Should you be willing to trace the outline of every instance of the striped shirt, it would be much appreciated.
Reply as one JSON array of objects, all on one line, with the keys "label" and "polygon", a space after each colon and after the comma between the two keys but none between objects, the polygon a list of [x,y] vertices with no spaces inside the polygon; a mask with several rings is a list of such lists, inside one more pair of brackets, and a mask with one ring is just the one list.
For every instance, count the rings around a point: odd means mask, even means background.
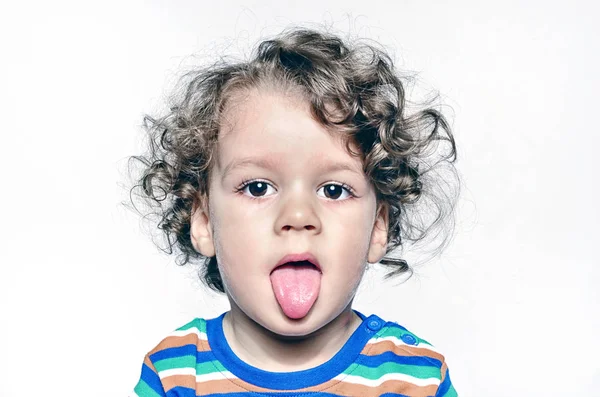
[{"label": "striped shirt", "polygon": [[433,346],[396,323],[384,321],[376,315],[366,316],[356,311],[363,321],[336,355],[325,363],[311,369],[288,373],[265,371],[249,365],[238,358],[228,345],[223,332],[222,321],[225,314],[213,319],[206,320],[197,318],[172,333],[145,357],[139,381],[134,390],[134,397],[193,397],[197,396],[230,397],[262,396],[309,397],[359,396],[364,397],[378,396],[453,397],[458,395],[451,383],[447,366],[443,356]]}]

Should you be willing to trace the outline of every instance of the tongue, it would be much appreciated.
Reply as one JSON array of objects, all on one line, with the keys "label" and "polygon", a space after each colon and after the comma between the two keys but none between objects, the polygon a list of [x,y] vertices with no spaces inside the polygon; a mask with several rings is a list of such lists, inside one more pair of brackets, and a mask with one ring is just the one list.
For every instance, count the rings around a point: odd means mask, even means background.
[{"label": "tongue", "polygon": [[312,265],[299,263],[294,265],[284,265],[277,268],[271,274],[271,280],[273,291],[280,306],[287,317],[294,319],[299,319],[304,317],[312,307],[318,295],[320,289],[321,275],[320,271]]}]

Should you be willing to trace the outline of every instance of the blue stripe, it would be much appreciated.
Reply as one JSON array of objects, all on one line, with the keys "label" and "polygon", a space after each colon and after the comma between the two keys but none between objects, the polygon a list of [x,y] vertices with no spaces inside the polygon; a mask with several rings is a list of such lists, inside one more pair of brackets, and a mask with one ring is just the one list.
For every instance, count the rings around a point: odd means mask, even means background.
[{"label": "blue stripe", "polygon": [[[339,397],[342,395],[338,394],[327,393],[319,391],[285,392],[262,392],[246,391],[244,392],[218,393],[203,395],[203,397],[235,397],[264,396],[289,397],[307,396],[330,397]],[[401,397],[411,397],[398,394],[386,394],[390,396]],[[183,396],[187,397],[188,396],[182,395]]]},{"label": "blue stripe", "polygon": [[[195,390],[190,388],[179,386],[178,386],[171,389],[166,393],[166,397],[196,397],[196,395]],[[226,396],[226,394],[221,394],[221,396]]]},{"label": "blue stripe", "polygon": [[142,364],[141,379],[153,390],[160,395],[164,395],[164,390],[160,379],[158,375],[149,367],[145,364]]},{"label": "blue stripe", "polygon": [[196,345],[190,344],[185,346],[164,349],[150,355],[151,361],[156,362],[164,359],[177,358],[185,356],[196,356],[196,363],[201,363],[213,361],[215,360],[215,358],[211,351],[197,351]]},{"label": "blue stripe", "polygon": [[388,322],[385,324],[385,328],[397,328],[407,332],[411,332],[404,327],[396,323],[392,322]]},{"label": "blue stripe", "polygon": [[356,363],[374,368],[388,362],[392,362],[400,364],[422,366],[434,366],[441,369],[442,363],[440,360],[426,356],[401,356],[389,351],[383,353],[375,356],[360,355]]},{"label": "blue stripe", "polygon": [[435,396],[438,397],[438,396],[442,397],[443,396],[447,393],[450,388],[451,384],[451,382],[448,369],[446,369],[446,372],[444,381],[440,385],[437,391]]},{"label": "blue stripe", "polygon": [[378,396],[381,397],[412,397],[407,395],[396,393],[385,393]]},{"label": "blue stripe", "polygon": [[192,344],[188,344],[183,346],[163,349],[150,355],[151,362],[156,362],[165,359],[176,358],[190,355],[195,356],[196,354],[196,345]]},{"label": "blue stripe", "polygon": [[216,360],[214,354],[210,351],[199,351],[197,352],[196,353],[196,363],[199,364],[207,362],[215,361]]}]

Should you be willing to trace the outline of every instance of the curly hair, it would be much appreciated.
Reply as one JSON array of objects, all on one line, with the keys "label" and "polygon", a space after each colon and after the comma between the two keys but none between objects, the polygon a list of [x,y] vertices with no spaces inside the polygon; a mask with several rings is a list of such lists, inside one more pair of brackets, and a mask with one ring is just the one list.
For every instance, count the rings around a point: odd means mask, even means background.
[{"label": "curly hair", "polygon": [[[215,152],[220,126],[220,117],[232,95],[247,89],[265,87],[294,90],[310,103],[312,115],[322,125],[343,135],[350,154],[361,156],[365,174],[374,185],[378,204],[384,204],[388,212],[388,241],[386,255],[379,263],[390,268],[386,278],[403,273],[413,274],[407,260],[389,255],[407,244],[421,242],[428,236],[438,240],[436,251],[440,251],[447,243],[453,227],[453,208],[458,196],[457,173],[453,164],[456,159],[455,141],[447,120],[439,111],[429,107],[406,116],[406,101],[403,83],[388,55],[373,45],[360,42],[347,43],[334,34],[302,28],[285,31],[272,39],[261,42],[252,53],[249,60],[234,62],[224,60],[186,74],[167,114],[159,118],[145,116],[143,126],[149,137],[149,153],[130,158],[141,163],[143,168],[132,191],[132,201],[140,199],[151,207],[150,214],[157,216],[158,227],[164,234],[166,245],[162,249],[169,253],[177,252],[177,262],[182,265],[195,260],[202,261],[201,276],[204,283],[213,290],[224,292],[216,257],[205,257],[196,251],[191,243],[190,222],[194,206],[199,197],[208,196],[209,175],[215,159]],[[361,153],[351,153],[350,144],[354,143]]]}]

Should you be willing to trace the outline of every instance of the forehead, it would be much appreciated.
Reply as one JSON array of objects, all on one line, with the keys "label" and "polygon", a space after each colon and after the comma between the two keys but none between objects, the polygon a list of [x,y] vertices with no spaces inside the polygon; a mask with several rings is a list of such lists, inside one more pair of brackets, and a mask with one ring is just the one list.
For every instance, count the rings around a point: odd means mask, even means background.
[{"label": "forehead", "polygon": [[[260,90],[253,90],[235,96],[229,103],[222,116],[218,142],[217,166],[222,169],[232,161],[251,158],[260,158],[274,166],[281,166],[287,163],[298,163],[298,159],[305,159],[316,164],[325,162],[351,165],[357,171],[362,172],[362,163],[360,158],[349,153],[346,147],[347,139],[339,132],[328,129],[312,117],[309,102],[296,95]],[[357,146],[351,142],[349,147],[358,154]]]}]

